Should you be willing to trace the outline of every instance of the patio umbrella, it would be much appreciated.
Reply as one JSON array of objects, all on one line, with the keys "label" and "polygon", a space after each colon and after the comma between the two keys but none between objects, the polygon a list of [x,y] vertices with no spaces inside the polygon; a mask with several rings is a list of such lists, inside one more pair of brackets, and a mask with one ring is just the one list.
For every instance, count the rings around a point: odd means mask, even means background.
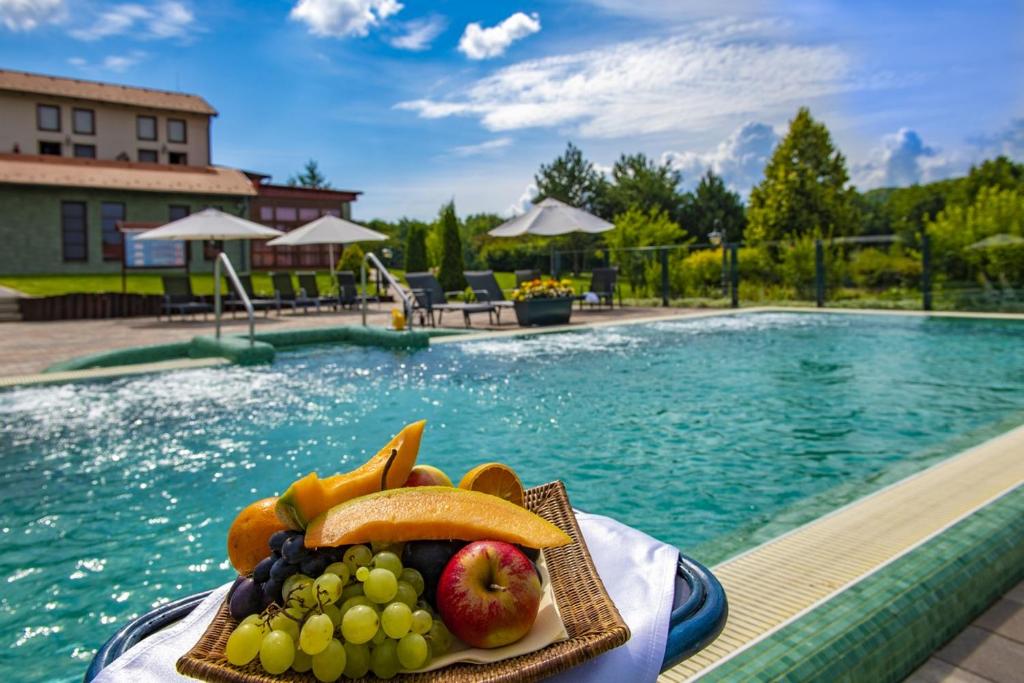
[{"label": "patio umbrella", "polygon": [[213,208],[208,208],[146,232],[135,239],[142,240],[209,240],[268,239],[285,234],[280,231]]},{"label": "patio umbrella", "polygon": [[325,215],[268,242],[269,246],[291,246],[328,244],[330,253],[331,273],[334,271],[334,252],[333,245],[338,244],[348,244],[367,241],[384,241],[390,238],[386,235],[333,215]]},{"label": "patio umbrella", "polygon": [[967,249],[984,249],[996,247],[1011,246],[1024,244],[1024,238],[1013,234],[1002,233],[988,237],[968,246]]},{"label": "patio umbrella", "polygon": [[553,198],[549,197],[535,205],[523,215],[512,219],[489,231],[490,235],[500,237],[513,237],[529,234],[544,236],[562,235],[574,232],[599,233],[614,229],[614,225],[598,217]]}]

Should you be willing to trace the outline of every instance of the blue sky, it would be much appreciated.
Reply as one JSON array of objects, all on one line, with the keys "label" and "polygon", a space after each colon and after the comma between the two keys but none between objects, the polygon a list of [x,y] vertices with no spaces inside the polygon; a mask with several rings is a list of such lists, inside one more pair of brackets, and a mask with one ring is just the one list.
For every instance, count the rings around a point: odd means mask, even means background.
[{"label": "blue sky", "polygon": [[534,172],[573,141],[600,167],[609,167],[620,153],[640,151],[675,164],[689,186],[710,166],[743,194],[758,180],[767,155],[799,105],[806,105],[829,126],[859,188],[922,182],[964,172],[971,163],[1003,152],[1024,161],[1024,2],[877,1],[819,2],[600,0],[549,2],[366,0],[187,1],[0,0],[0,67],[193,92],[205,96],[220,112],[213,131],[214,162],[271,173],[280,182],[313,157],[336,186],[365,192],[353,211],[357,219],[433,216],[442,202],[454,197],[459,214],[481,211],[508,213],[528,201]]}]

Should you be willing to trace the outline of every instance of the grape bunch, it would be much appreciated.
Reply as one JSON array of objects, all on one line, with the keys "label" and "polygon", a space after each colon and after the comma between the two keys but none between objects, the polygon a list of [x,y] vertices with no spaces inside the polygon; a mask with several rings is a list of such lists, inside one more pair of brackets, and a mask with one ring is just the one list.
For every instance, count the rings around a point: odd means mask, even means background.
[{"label": "grape bunch", "polygon": [[[341,549],[305,549],[302,534],[290,531],[277,533],[270,540],[272,555],[258,565],[252,577],[237,584],[229,598],[232,614],[242,621],[228,639],[225,655],[231,664],[243,667],[258,658],[263,669],[270,674],[311,671],[319,681],[335,681],[342,677],[359,678],[370,672],[380,678],[391,678],[401,670],[416,670],[450,649],[453,637],[422,595],[426,587],[422,573],[402,564],[398,547],[356,545]],[[254,593],[259,586],[260,607],[242,615],[242,607],[252,607],[252,597],[238,598],[241,589]]]}]

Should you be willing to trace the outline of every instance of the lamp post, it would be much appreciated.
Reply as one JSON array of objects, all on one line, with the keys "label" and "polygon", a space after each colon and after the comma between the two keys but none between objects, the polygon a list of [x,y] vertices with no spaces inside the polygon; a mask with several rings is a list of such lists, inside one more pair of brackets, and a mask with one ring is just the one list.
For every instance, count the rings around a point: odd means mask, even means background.
[{"label": "lamp post", "polygon": [[714,230],[707,235],[712,244],[716,247],[721,246],[722,252],[721,279],[721,290],[723,299],[728,296],[727,261],[727,244],[725,238],[725,234],[719,230],[720,218],[716,218],[714,222]]}]

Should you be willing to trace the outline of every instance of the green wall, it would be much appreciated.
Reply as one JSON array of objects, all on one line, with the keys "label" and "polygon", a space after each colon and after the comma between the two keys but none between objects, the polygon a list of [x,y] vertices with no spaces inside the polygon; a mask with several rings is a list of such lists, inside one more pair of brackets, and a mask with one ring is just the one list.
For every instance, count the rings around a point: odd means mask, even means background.
[{"label": "green wall", "polygon": [[[193,213],[211,205],[237,215],[247,215],[247,198],[237,196],[189,195],[185,194],[10,185],[0,185],[0,261],[0,275],[120,273],[121,261],[104,261],[102,257],[102,227],[100,211],[102,202],[120,202],[126,204],[126,221],[167,222],[171,205],[188,205]],[[79,262],[64,262],[62,255],[61,224],[61,205],[62,201],[81,201],[87,203],[88,260]],[[238,271],[249,270],[248,250],[243,242],[228,242],[224,249]],[[190,270],[194,272],[212,272],[212,262],[204,260],[202,243],[194,242],[191,249]]]}]

